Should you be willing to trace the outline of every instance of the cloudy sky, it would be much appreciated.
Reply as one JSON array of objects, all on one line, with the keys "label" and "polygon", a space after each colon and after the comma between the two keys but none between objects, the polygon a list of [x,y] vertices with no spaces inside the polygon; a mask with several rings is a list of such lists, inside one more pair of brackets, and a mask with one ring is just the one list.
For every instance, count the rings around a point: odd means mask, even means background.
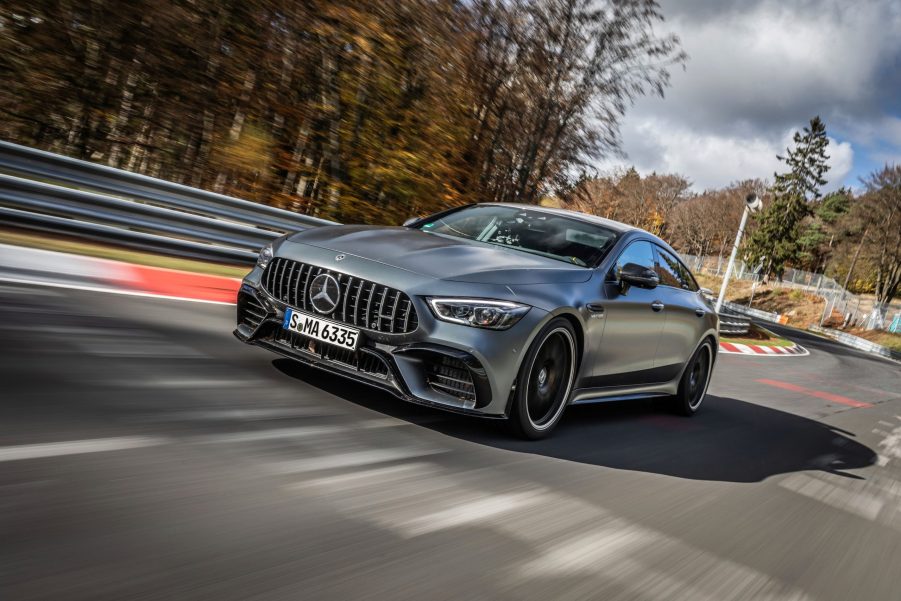
[{"label": "cloudy sky", "polygon": [[887,162],[901,163],[901,3],[896,0],[662,0],[667,29],[677,33],[690,57],[684,70],[676,68],[666,98],[642,98],[623,121],[624,159],[610,159],[600,166],[601,170],[622,164],[634,164],[640,172],[677,172],[691,179],[698,190],[752,177],[770,178],[781,167],[776,157],[791,142],[791,135],[817,113],[824,119],[830,139],[831,167],[829,189],[842,185],[859,186],[858,178]]}]

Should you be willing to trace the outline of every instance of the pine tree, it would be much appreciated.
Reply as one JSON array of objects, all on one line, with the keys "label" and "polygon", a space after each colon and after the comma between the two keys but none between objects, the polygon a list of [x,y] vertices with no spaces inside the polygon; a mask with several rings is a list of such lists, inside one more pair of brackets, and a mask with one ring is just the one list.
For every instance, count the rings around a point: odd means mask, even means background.
[{"label": "pine tree", "polygon": [[827,194],[812,207],[812,216],[801,226],[801,235],[799,242],[801,249],[801,257],[800,268],[816,272],[825,269],[838,238],[844,233],[842,218],[847,215],[851,208],[854,197],[851,190],[844,187]]},{"label": "pine tree", "polygon": [[802,222],[812,211],[810,203],[821,197],[820,187],[826,183],[823,176],[828,170],[826,150],[828,143],[825,125],[817,115],[801,132],[796,132],[793,138],[794,148],[787,149],[786,155],[777,157],[788,166],[787,172],[775,174],[775,182],[772,189],[773,200],[764,210],[758,219],[758,227],[747,243],[745,256],[751,264],[763,264],[766,277],[773,274],[781,278],[787,263],[797,262],[802,250]]}]

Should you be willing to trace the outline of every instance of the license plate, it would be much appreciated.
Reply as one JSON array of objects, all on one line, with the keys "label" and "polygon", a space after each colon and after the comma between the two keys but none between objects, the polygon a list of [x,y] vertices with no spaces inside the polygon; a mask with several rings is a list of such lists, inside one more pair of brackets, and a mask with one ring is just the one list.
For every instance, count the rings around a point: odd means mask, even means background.
[{"label": "license plate", "polygon": [[347,327],[341,324],[293,309],[288,308],[285,313],[283,328],[303,335],[325,343],[341,347],[346,349],[355,350],[359,341],[360,330]]}]

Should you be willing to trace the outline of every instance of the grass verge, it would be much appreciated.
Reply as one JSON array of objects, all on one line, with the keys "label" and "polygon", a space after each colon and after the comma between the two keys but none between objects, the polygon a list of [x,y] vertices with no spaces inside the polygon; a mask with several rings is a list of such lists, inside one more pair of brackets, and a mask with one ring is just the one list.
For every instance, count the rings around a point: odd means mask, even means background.
[{"label": "grass verge", "polygon": [[735,344],[735,343],[748,345],[790,347],[795,344],[793,341],[780,337],[768,330],[755,324],[751,324],[751,327],[747,336],[741,337],[721,337],[719,341]]}]

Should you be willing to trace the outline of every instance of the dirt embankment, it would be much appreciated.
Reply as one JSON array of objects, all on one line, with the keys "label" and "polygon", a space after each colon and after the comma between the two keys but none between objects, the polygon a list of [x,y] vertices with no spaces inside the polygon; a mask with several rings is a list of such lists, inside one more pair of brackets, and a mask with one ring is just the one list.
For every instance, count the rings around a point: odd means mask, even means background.
[{"label": "dirt embankment", "polygon": [[738,297],[734,302],[747,306],[750,301],[751,307],[761,310],[786,316],[789,324],[799,327],[807,327],[819,323],[825,307],[825,301],[821,297],[794,289],[758,287],[754,294],[752,302],[750,295]]},{"label": "dirt embankment", "polygon": [[[773,285],[758,285],[752,292],[752,282],[745,280],[735,280],[730,282],[726,297],[729,301],[763,311],[787,316],[789,324],[798,327],[805,328],[813,324],[819,324],[825,307],[823,299],[816,295],[807,293],[802,290],[778,287]],[[702,275],[697,277],[700,284],[718,293],[722,280],[715,277]],[[838,319],[840,324],[841,316],[835,314]]]},{"label": "dirt embankment", "polygon": [[[812,325],[820,325],[826,301],[819,296],[796,289],[784,288],[771,285],[758,285],[753,291],[751,282],[744,280],[730,281],[726,297],[729,301],[760,310],[787,316],[789,325],[801,328],[807,328]],[[822,326],[838,329],[896,350],[901,350],[901,335],[879,330],[867,330],[857,327],[842,328],[845,316],[836,310],[823,321]],[[722,280],[713,276],[698,275],[697,279],[701,285],[718,293]],[[873,305],[871,301],[868,307],[861,303],[857,310],[864,311]]]}]

